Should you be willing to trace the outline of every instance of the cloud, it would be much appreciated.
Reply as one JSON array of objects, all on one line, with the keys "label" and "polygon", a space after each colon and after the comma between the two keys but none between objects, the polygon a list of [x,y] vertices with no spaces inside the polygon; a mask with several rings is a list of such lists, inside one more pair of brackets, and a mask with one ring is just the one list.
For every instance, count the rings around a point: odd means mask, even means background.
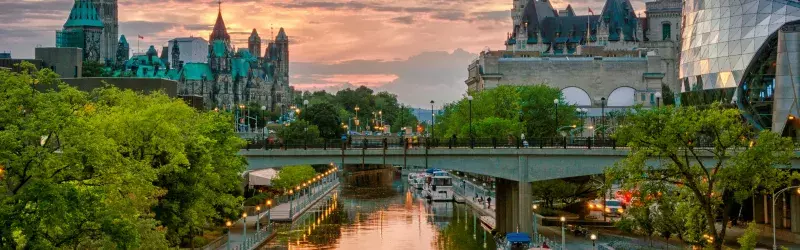
[{"label": "cloud", "polygon": [[413,16],[408,15],[410,16],[406,16],[396,17],[391,19],[390,18],[391,22],[403,24],[413,24],[414,22]]},{"label": "cloud", "polygon": [[431,99],[439,103],[447,103],[458,99],[466,90],[465,82],[467,75],[467,66],[477,55],[458,48],[452,52],[439,51],[435,52],[424,52],[403,60],[386,61],[382,60],[353,60],[336,63],[328,63],[299,62],[291,64],[292,84],[306,90],[324,90],[332,92],[349,87],[367,86],[380,91],[389,91],[398,95],[400,101],[416,107],[426,107]]}]

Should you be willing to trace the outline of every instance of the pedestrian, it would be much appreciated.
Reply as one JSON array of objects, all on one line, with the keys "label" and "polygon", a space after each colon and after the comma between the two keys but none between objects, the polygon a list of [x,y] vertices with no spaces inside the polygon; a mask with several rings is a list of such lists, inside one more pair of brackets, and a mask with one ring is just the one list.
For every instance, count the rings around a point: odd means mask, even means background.
[{"label": "pedestrian", "polygon": [[451,138],[451,142],[450,144],[451,148],[455,146],[456,146],[457,139],[457,135],[455,134],[453,134]]},{"label": "pedestrian", "polygon": [[549,249],[550,249],[550,248],[545,241],[544,243],[543,241],[542,248]]},{"label": "pedestrian", "polygon": [[522,133],[520,139],[522,141],[523,145],[525,148],[529,147],[529,145],[525,137],[524,133]]},{"label": "pedestrian", "polygon": [[487,197],[487,204],[488,208],[491,208],[491,197]]}]

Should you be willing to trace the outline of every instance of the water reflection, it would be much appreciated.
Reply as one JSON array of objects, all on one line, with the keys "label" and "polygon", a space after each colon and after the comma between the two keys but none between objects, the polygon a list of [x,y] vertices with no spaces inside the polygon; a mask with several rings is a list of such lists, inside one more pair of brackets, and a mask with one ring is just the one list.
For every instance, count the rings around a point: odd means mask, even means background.
[{"label": "water reflection", "polygon": [[396,175],[389,169],[363,171],[362,173],[354,172],[345,177],[341,189],[313,208],[293,224],[277,225],[279,233],[264,249],[354,249],[358,250],[375,249],[496,249],[493,241],[480,225],[479,218],[463,205],[449,202],[427,203],[416,190],[409,189],[405,180]]}]

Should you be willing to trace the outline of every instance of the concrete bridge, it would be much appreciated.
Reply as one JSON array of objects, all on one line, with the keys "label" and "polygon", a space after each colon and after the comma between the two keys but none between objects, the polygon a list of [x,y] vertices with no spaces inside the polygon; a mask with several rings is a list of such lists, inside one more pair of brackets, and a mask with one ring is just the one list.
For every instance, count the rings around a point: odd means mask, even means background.
[{"label": "concrete bridge", "polygon": [[[531,212],[532,197],[530,182],[579,176],[602,174],[604,170],[627,156],[631,151],[626,148],[598,148],[584,147],[518,148],[514,147],[502,148],[424,148],[386,147],[373,148],[344,149],[340,148],[312,149],[262,150],[243,150],[239,153],[248,159],[248,170],[303,164],[327,164],[334,163],[342,166],[346,164],[379,164],[399,166],[415,166],[444,169],[484,175],[498,178],[496,183],[497,229],[502,232],[518,231],[532,233],[532,223],[518,223],[532,221]],[[700,160],[710,166],[717,161],[711,153],[701,151]],[[800,159],[795,158],[787,168],[800,169]],[[657,166],[660,159],[654,158],[648,161],[649,165]]]}]

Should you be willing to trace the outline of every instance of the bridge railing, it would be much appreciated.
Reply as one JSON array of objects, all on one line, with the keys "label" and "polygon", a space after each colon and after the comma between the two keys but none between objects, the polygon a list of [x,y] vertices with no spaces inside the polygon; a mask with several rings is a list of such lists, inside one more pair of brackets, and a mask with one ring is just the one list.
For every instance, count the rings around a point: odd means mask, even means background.
[{"label": "bridge railing", "polygon": [[531,138],[523,140],[511,137],[505,138],[451,138],[447,139],[429,138],[389,138],[385,138],[334,139],[292,140],[282,140],[254,139],[248,140],[244,149],[265,149],[269,150],[304,149],[345,150],[390,149],[407,149],[426,148],[439,149],[446,148],[450,149],[457,148],[563,148],[581,148],[585,149],[602,148],[617,148],[616,140],[611,138],[589,137],[561,137]]}]

